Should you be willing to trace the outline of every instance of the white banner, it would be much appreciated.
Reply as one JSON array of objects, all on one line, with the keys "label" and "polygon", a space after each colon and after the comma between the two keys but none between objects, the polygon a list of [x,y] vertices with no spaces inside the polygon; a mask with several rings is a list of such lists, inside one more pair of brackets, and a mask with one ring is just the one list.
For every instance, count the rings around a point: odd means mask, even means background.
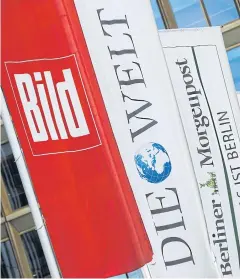
[{"label": "white banner", "polygon": [[240,221],[240,148],[239,133],[237,125],[240,125],[240,120],[238,102],[228,62],[220,28],[204,28],[200,29],[185,29],[159,33],[180,113],[182,120],[196,175],[200,192],[211,244],[220,270],[224,277],[240,277],[240,247],[239,243]]},{"label": "white banner", "polygon": [[105,104],[116,140],[144,223],[154,251],[154,260],[149,266],[150,272],[153,277],[218,277],[208,238],[197,185],[172,88],[151,8],[150,3],[144,0],[75,0],[76,7]]}]

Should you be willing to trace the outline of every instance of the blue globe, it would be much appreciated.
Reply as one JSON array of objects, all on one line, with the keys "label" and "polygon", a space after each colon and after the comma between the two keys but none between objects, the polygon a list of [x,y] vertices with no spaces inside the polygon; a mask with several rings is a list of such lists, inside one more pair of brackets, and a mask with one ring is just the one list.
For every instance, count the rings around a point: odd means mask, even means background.
[{"label": "blue globe", "polygon": [[142,148],[138,151],[134,157],[137,169],[139,174],[141,178],[146,180],[151,183],[159,183],[165,180],[170,174],[172,169],[170,159],[166,150],[160,144],[150,142],[152,143],[148,143],[141,147]]}]

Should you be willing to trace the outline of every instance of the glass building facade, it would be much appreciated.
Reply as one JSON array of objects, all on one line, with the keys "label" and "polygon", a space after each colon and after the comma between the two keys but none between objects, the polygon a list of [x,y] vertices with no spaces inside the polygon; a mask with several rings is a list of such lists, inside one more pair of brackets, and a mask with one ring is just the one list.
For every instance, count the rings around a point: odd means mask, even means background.
[{"label": "glass building facade", "polygon": [[236,47],[229,50],[228,53],[228,57],[234,81],[237,92],[239,92],[240,94],[240,45]]},{"label": "glass building facade", "polygon": [[157,0],[151,0],[151,3],[155,19],[158,29],[163,29],[169,26],[171,28],[192,28],[212,26],[222,26],[223,36],[234,81],[237,93],[240,92],[240,1],[236,0],[220,0],[216,1],[210,0]]},{"label": "glass building facade", "polygon": [[172,10],[176,19],[177,24],[179,28],[201,27],[203,27],[207,26],[206,18],[205,18],[203,10],[202,10],[200,1],[192,0],[180,1],[182,0],[170,0],[170,5],[171,3]]},{"label": "glass building facade", "polygon": [[20,277],[20,273],[19,268],[17,263],[16,258],[13,251],[12,245],[10,240],[6,240],[1,242],[1,278],[18,278]]},{"label": "glass building facade", "polygon": [[170,0],[170,2],[177,24],[179,28],[201,27],[212,26],[221,26],[228,23],[239,19],[239,12],[237,4],[234,0],[220,0],[216,1],[208,0]]},{"label": "glass building facade", "polygon": [[1,144],[1,171],[3,182],[6,188],[7,194],[8,195],[12,210],[16,210],[27,205],[28,204],[27,200],[18,171],[12,152],[10,144],[8,142]]},{"label": "glass building facade", "polygon": [[[8,139],[2,121],[1,124],[1,196],[2,198],[1,203],[2,207],[1,216],[1,278],[45,278],[50,277],[49,271],[42,249],[20,178]],[[240,93],[240,5],[238,0],[150,0],[157,27],[158,29],[171,28],[185,28],[222,25],[223,36],[236,89]],[[114,278],[144,278],[144,272],[140,268],[139,270],[113,277]]]}]

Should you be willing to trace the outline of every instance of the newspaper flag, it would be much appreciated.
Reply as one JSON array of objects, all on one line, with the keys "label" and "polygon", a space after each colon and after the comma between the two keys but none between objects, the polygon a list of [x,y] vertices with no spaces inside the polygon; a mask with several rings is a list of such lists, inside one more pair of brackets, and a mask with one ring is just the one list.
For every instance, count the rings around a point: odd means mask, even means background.
[{"label": "newspaper flag", "polygon": [[171,84],[151,8],[150,3],[144,0],[91,0],[75,0],[76,7],[98,81],[111,124],[115,138],[140,210],[154,253],[154,261],[149,267],[152,277],[217,277],[218,275],[210,249],[207,233],[194,173],[192,166]]},{"label": "newspaper flag", "polygon": [[240,224],[240,145],[239,136],[240,114],[237,99],[220,28],[200,28],[196,29],[185,29],[159,33],[162,44],[179,110],[192,159],[200,193],[211,245],[216,258],[218,267],[224,277],[240,277],[240,246],[239,242]]}]

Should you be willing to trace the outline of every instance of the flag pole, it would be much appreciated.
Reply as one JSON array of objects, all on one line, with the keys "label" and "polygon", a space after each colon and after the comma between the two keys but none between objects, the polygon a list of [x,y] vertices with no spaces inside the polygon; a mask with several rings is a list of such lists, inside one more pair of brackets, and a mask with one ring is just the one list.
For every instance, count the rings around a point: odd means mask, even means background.
[{"label": "flag pole", "polygon": [[1,87],[1,115],[8,138],[12,149],[13,154],[25,192],[37,231],[48,266],[50,273],[52,278],[61,278],[58,266],[50,241],[41,212],[39,208],[28,171],[24,158],[24,156],[20,147],[10,115],[3,92]]}]

